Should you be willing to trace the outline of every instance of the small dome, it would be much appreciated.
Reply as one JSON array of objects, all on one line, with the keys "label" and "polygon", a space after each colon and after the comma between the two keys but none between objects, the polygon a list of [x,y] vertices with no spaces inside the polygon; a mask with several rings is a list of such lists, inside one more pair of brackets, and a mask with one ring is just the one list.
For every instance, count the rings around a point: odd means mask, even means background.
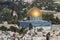
[{"label": "small dome", "polygon": [[34,7],[32,8],[28,11],[28,16],[31,17],[42,17],[42,12],[40,11],[41,10],[36,7]]}]

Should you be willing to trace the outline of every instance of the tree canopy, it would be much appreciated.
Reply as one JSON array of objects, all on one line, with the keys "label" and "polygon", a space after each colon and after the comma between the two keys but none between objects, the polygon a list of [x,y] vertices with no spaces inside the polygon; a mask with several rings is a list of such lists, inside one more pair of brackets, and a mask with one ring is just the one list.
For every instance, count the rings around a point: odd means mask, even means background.
[{"label": "tree canopy", "polygon": [[[27,13],[30,8],[34,6],[36,6],[41,9],[45,10],[49,10],[53,11],[60,12],[60,4],[54,3],[54,1],[52,0],[36,0],[32,2],[34,3],[30,4],[28,2],[24,3],[22,0],[16,3],[17,2],[7,2],[3,0],[0,0],[1,1],[0,4],[0,23],[3,21],[8,21],[8,23],[12,23],[16,24],[18,21],[23,20],[23,18],[27,17]],[[16,11],[16,13],[18,16],[19,17],[13,16],[13,12],[11,11]],[[49,15],[45,15],[48,16],[52,17],[52,14],[51,16]],[[51,20],[53,20],[52,18]],[[2,2],[3,1],[5,2]],[[49,20],[50,20],[50,19],[49,18]]]}]

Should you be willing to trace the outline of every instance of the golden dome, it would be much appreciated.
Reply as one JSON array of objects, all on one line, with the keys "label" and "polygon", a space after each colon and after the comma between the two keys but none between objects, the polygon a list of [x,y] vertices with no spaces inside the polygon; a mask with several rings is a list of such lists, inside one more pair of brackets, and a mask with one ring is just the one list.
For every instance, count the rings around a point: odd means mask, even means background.
[{"label": "golden dome", "polygon": [[31,17],[29,16],[34,17],[42,17],[42,12],[40,11],[41,10],[36,7],[34,7],[32,8],[28,11],[28,16]]}]

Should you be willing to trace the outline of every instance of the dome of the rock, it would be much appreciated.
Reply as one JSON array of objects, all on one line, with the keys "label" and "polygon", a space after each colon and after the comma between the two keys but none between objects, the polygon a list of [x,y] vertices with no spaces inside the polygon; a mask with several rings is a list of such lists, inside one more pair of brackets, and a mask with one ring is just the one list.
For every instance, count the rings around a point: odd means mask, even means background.
[{"label": "dome of the rock", "polygon": [[28,12],[28,16],[31,17],[41,17],[42,16],[42,12],[40,11],[41,10],[36,7],[31,8]]}]

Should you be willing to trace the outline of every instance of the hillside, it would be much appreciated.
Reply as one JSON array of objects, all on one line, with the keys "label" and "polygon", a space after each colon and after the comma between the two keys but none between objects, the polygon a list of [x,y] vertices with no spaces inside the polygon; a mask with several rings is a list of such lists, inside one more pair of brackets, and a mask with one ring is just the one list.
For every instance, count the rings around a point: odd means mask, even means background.
[{"label": "hillside", "polygon": [[[36,6],[42,10],[49,10],[53,11],[60,12],[60,4],[56,3],[53,2],[55,1],[49,0],[43,0],[45,1],[41,0],[36,0],[32,2],[34,3],[31,4],[27,2],[23,2],[22,0],[15,2],[11,1],[13,2],[9,2],[2,0],[0,2],[0,23],[3,21],[8,21],[8,23],[16,23],[21,20],[23,20],[23,18],[27,17],[27,14],[28,10],[34,6]],[[14,14],[13,10],[14,11],[16,12],[17,16],[13,16],[13,12]],[[7,15],[8,15],[8,16],[7,17]],[[49,16],[48,15],[48,17],[49,17]]]}]

